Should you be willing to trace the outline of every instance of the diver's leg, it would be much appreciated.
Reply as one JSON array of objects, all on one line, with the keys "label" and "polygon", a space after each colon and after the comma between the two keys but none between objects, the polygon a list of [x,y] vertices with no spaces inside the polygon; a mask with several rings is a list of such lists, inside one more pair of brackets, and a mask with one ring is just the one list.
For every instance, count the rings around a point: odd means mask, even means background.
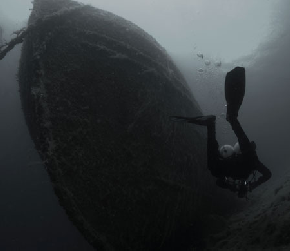
[{"label": "diver's leg", "polygon": [[236,136],[237,136],[240,147],[242,153],[246,153],[252,150],[252,146],[247,136],[239,122],[237,118],[235,117],[230,117],[228,120],[231,125],[232,128]]},{"label": "diver's leg", "polygon": [[219,158],[219,147],[218,143],[216,139],[216,116],[212,115],[207,115],[209,116],[200,116],[191,118],[187,117],[175,116],[171,116],[170,118],[175,121],[190,123],[198,125],[206,126],[207,128],[207,167],[211,172],[213,176],[219,177],[218,172],[218,167],[217,169]]},{"label": "diver's leg", "polygon": [[216,137],[216,126],[215,121],[210,123],[207,126],[207,166],[214,176],[217,176],[217,166],[219,159],[219,146]]},{"label": "diver's leg", "polygon": [[219,146],[218,142],[216,138],[216,116],[212,115],[207,115],[209,116],[198,117],[200,118],[194,118],[189,121],[189,123],[192,123],[205,126],[207,127],[207,167],[211,172],[213,176],[218,177],[220,176],[218,171],[219,153]]}]

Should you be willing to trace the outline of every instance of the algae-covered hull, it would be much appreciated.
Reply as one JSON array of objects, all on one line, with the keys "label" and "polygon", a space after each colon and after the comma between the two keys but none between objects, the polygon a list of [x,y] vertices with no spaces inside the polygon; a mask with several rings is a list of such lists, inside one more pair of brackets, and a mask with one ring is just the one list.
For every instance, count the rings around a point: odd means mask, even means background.
[{"label": "algae-covered hull", "polygon": [[31,136],[37,149],[45,163],[60,202],[66,210],[71,219],[92,245],[101,250],[152,250],[165,248],[177,241],[181,232],[184,244],[188,239],[183,233],[193,228],[198,218],[204,196],[200,191],[207,191],[201,181],[207,177],[205,166],[205,146],[204,136],[197,127],[185,127],[174,124],[168,119],[170,115],[196,116],[202,114],[183,78],[164,49],[149,35],[132,23],[105,11],[66,0],[35,0],[30,22],[37,27],[32,30],[23,45],[19,74],[22,105]]}]

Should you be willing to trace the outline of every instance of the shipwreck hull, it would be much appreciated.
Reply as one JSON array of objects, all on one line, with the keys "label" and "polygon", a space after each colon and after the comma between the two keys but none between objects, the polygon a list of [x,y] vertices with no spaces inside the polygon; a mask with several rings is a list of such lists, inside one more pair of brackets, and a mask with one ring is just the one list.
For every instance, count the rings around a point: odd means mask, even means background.
[{"label": "shipwreck hull", "polygon": [[199,127],[176,125],[169,120],[170,115],[196,116],[201,114],[200,109],[181,74],[165,51],[152,37],[132,23],[108,12],[66,0],[35,0],[29,24],[35,26],[23,43],[19,74],[22,105],[31,136],[39,153],[45,164],[60,202],[72,220],[91,244],[99,250],[159,250],[186,244],[193,238],[189,233],[197,233],[204,208],[204,203],[209,200],[208,193],[212,190],[210,185],[204,184],[209,175],[205,166],[205,134]]}]

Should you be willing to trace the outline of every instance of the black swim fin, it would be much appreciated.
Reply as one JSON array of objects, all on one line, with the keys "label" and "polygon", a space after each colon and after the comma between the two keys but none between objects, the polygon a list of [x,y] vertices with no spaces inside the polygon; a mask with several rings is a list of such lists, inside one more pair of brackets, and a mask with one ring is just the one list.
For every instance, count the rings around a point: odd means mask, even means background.
[{"label": "black swim fin", "polygon": [[238,114],[240,107],[242,104],[245,93],[245,68],[243,67],[237,67],[227,73],[225,80],[225,97],[227,104],[227,116],[238,117]]}]

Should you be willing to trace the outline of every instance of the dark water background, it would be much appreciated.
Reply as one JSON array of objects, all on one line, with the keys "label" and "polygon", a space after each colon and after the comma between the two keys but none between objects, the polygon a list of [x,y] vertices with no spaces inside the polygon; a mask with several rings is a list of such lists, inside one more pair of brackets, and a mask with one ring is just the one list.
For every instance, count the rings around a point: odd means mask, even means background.
[{"label": "dark water background", "polygon": [[6,56],[4,60],[0,61],[0,164],[0,251],[10,250],[8,251],[20,250],[93,250],[69,220],[63,209],[59,204],[54,192],[47,173],[31,140],[25,123],[20,101],[18,83],[16,77],[20,52],[20,45]]}]

